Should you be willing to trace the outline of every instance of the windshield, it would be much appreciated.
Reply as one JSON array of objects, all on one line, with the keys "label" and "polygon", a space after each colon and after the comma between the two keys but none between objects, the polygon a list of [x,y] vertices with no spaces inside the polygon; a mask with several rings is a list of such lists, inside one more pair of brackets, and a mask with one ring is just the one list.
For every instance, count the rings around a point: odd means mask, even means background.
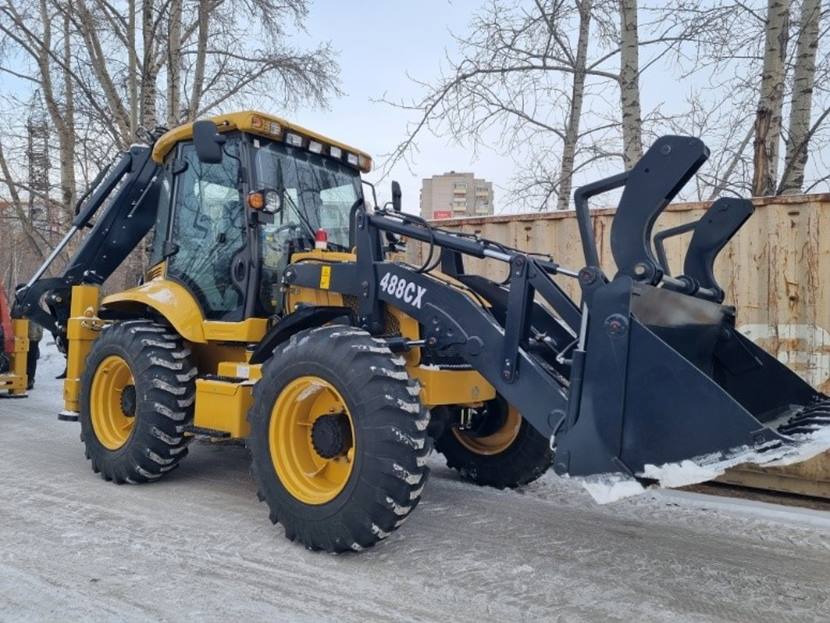
[{"label": "windshield", "polygon": [[281,144],[266,144],[258,139],[254,143],[255,188],[277,190],[282,195],[282,209],[275,215],[273,223],[261,223],[259,232],[261,256],[260,301],[265,309],[272,313],[282,312],[283,294],[280,285],[282,275],[293,253],[313,249],[315,232],[322,227],[327,233],[329,250],[350,251],[349,212],[362,191],[359,173],[350,167],[325,157]]},{"label": "windshield", "polygon": [[265,225],[264,235],[290,225],[296,225],[308,240],[312,240],[317,229],[323,228],[328,235],[329,248],[345,251],[349,249],[349,211],[360,195],[361,187],[358,171],[328,158],[284,145],[273,143],[255,151],[256,187],[283,190],[283,210],[276,216],[274,225]]}]

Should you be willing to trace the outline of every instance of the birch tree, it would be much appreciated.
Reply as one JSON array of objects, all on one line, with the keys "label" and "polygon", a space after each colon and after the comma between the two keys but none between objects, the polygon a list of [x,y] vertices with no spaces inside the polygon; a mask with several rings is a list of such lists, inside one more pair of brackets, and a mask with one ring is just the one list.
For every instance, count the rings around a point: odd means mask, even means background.
[{"label": "birch tree", "polygon": [[620,80],[621,114],[624,165],[626,169],[630,169],[642,155],[642,116],[640,98],[639,75],[640,68],[639,59],[639,51],[640,45],[638,27],[638,12],[636,0],[620,0]]},{"label": "birch tree", "polygon": [[786,60],[789,35],[790,9],[791,0],[768,0],[766,16],[765,43],[759,97],[754,126],[755,131],[754,146],[754,172],[752,186],[753,196],[774,195],[778,174],[779,150],[782,127],[783,107],[786,83]]},{"label": "birch tree", "polygon": [[[668,4],[647,9],[651,22],[645,27],[665,29],[669,39],[673,40],[670,69],[680,85],[690,82],[686,110],[673,110],[656,125],[681,133],[694,133],[705,139],[714,155],[701,171],[698,199],[712,199],[727,191],[748,195],[805,192],[824,184],[827,174],[817,158],[812,169],[806,165],[811,155],[820,156],[830,143],[827,121],[830,117],[830,91],[823,85],[830,72],[826,19],[830,5],[813,0],[718,0],[704,4],[691,0],[670,0]],[[797,181],[801,169],[804,180]]]},{"label": "birch tree", "polygon": [[167,85],[166,108],[166,127],[175,127],[182,116],[181,102],[182,52],[182,22],[183,0],[170,0],[170,17],[168,21],[167,46]]},{"label": "birch tree", "polygon": [[821,7],[820,0],[803,0],[801,8],[796,51],[794,62],[794,72],[784,167],[777,194],[796,194],[802,191],[808,154],[808,146],[810,137],[814,131],[811,122],[814,86],[816,74],[816,62],[819,40],[819,29],[821,17]]}]

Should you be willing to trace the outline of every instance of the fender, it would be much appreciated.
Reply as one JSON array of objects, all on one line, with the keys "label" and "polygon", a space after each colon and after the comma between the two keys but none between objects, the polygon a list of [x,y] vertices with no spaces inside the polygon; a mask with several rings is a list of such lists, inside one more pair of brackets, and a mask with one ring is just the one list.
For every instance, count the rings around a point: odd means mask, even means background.
[{"label": "fender", "polygon": [[251,364],[261,364],[270,357],[277,346],[298,332],[323,325],[336,319],[346,317],[349,324],[353,324],[351,316],[353,310],[343,307],[327,306],[323,307],[301,307],[296,311],[280,319],[268,332],[254,351],[249,362]]},{"label": "fender", "polygon": [[141,306],[150,307],[164,317],[185,340],[197,343],[207,343],[204,327],[205,321],[200,306],[190,292],[183,286],[173,281],[164,279],[155,279],[140,286],[105,297],[100,304],[106,310],[131,312],[139,310]]}]

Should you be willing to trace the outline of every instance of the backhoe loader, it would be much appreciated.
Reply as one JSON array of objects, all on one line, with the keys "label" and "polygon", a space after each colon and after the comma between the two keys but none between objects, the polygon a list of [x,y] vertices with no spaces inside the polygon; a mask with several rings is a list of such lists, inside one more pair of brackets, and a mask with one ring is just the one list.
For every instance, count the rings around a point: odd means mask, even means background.
[{"label": "backhoe loader", "polygon": [[[50,330],[68,359],[61,419],[80,422],[81,438],[93,470],[115,484],[157,481],[181,462],[193,437],[247,440],[258,495],[288,537],[310,548],[336,552],[366,549],[398,528],[418,504],[428,475],[427,456],[433,445],[466,480],[502,488],[527,484],[553,467],[558,474],[590,480],[660,481],[660,470],[691,463],[709,467],[749,458],[761,464],[825,450],[823,426],[830,416],[825,397],[735,330],[735,316],[713,274],[714,258],[753,211],[748,200],[721,199],[694,225],[682,276],[669,275],[652,232],[657,217],[708,157],[708,149],[695,137],[666,136],[658,140],[631,171],[577,189],[575,202],[586,266],[577,269],[482,238],[443,231],[401,209],[400,188],[394,184],[391,204],[379,207],[372,187],[360,177],[372,167],[368,154],[271,115],[249,111],[223,115],[148,136],[146,145],[135,145],[91,185],[63,242],[15,297],[16,334],[25,335],[25,318]],[[601,270],[588,202],[594,195],[621,188],[622,192],[609,239],[618,271],[610,277]],[[149,268],[139,286],[101,298],[102,284],[143,240],[149,240]],[[499,284],[464,270],[468,256],[503,262],[508,276]],[[59,276],[45,277],[48,267],[76,234],[90,229]],[[427,245],[426,260],[418,267],[399,259],[406,242]],[[561,288],[559,279],[578,279],[583,298],[576,303]]]}]

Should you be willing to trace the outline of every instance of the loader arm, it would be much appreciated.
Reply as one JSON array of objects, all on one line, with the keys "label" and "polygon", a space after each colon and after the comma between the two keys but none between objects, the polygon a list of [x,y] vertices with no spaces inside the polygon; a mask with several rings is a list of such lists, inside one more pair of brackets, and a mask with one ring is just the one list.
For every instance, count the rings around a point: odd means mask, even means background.
[{"label": "loader arm", "polygon": [[[409,266],[386,261],[372,263],[371,270],[376,285],[374,301],[397,308],[418,321],[424,328],[423,338],[430,349],[438,351],[452,347],[471,366],[475,369],[543,435],[550,437],[565,418],[568,400],[567,393],[555,376],[545,369],[537,357],[528,352],[521,337],[524,327],[508,325],[507,329],[498,322],[495,317],[473,299],[439,279],[415,271]],[[362,299],[365,290],[362,266],[359,262],[330,265],[330,289]],[[284,276],[288,284],[312,288],[319,287],[323,264],[304,263],[291,266]],[[373,222],[384,225],[383,217],[372,216]],[[372,324],[371,316],[363,316],[363,323]],[[522,370],[520,376],[512,373],[518,368]],[[515,312],[508,304],[508,315]]]}]

